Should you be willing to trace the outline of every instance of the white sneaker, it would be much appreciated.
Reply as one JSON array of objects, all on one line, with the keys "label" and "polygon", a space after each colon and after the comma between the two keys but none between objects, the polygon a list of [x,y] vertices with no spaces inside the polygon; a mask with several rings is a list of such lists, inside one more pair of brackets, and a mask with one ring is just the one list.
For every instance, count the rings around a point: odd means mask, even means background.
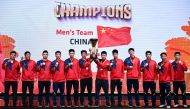
[{"label": "white sneaker", "polygon": [[49,108],[49,105],[46,105],[46,108]]},{"label": "white sneaker", "polygon": [[55,108],[58,106],[54,105],[52,106]]},{"label": "white sneaker", "polygon": [[175,108],[179,106],[180,105],[176,104],[174,106]]},{"label": "white sneaker", "polygon": [[96,108],[100,106],[98,105],[94,105],[96,106],[92,106]]},{"label": "white sneaker", "polygon": [[71,107],[71,105],[67,105],[67,107]]},{"label": "white sneaker", "polygon": [[78,108],[80,106],[76,105],[74,107]]},{"label": "white sneaker", "polygon": [[166,106],[166,108],[171,108],[171,106]]},{"label": "white sneaker", "polygon": [[142,107],[139,105],[134,106],[137,108],[138,108]]},{"label": "white sneaker", "polygon": [[189,106],[187,105],[183,105],[184,108],[187,108]]},{"label": "white sneaker", "polygon": [[41,105],[37,106],[40,108],[43,106]]},{"label": "white sneaker", "polygon": [[63,105],[61,105],[61,107],[66,107]]},{"label": "white sneaker", "polygon": [[84,105],[80,105],[80,107],[84,107]]},{"label": "white sneaker", "polygon": [[163,104],[158,107],[161,108],[165,107],[165,105]]},{"label": "white sneaker", "polygon": [[130,105],[128,107],[132,108],[134,106]]}]

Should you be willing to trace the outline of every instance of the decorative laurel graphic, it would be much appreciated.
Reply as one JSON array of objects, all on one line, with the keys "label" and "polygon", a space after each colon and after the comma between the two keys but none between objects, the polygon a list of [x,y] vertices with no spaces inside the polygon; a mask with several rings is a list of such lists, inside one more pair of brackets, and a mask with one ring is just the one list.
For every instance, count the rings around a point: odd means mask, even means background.
[{"label": "decorative laurel graphic", "polygon": [[176,37],[169,40],[165,43],[166,47],[167,48],[165,48],[168,55],[168,57],[170,60],[174,59],[174,52],[178,51],[181,52],[182,56],[182,58],[181,56],[182,60],[184,60],[188,66],[189,70],[190,68],[190,21],[188,21],[188,25],[182,26],[181,29],[186,32],[187,36],[180,37]]},{"label": "decorative laurel graphic", "polygon": [[15,44],[14,46],[15,40],[14,39],[6,35],[1,35],[0,33],[0,54],[3,54],[5,58],[8,58],[9,56],[10,51],[14,50],[15,46]]}]

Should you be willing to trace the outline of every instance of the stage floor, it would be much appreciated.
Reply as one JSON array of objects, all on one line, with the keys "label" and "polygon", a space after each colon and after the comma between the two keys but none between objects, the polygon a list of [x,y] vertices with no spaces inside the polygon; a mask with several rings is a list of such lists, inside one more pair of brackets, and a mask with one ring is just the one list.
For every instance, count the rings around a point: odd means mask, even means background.
[{"label": "stage floor", "polygon": [[[127,96],[125,95],[121,96],[123,97],[122,103],[123,107],[117,107],[117,98],[115,95],[115,107],[113,108],[127,108],[128,106]],[[106,108],[105,103],[104,95],[103,97],[101,94],[100,99],[100,100],[99,104],[101,108]],[[18,95],[17,108],[22,108],[22,104],[21,95]],[[4,105],[3,95],[0,95],[0,107],[2,108]],[[34,97],[34,108],[37,108],[38,102],[36,94]],[[140,94],[140,105],[143,106],[144,105],[143,96],[144,95]],[[157,95],[157,99],[156,104],[158,107],[160,104],[159,95]],[[190,107],[190,97],[188,93],[187,96],[187,103]],[[53,105],[52,100],[52,96],[50,96],[50,108],[54,108],[51,106]],[[84,104],[86,108],[88,104],[88,101],[86,97],[85,98],[85,102]],[[181,95],[180,97],[179,95],[179,105],[182,105]],[[10,101],[9,105],[11,106],[13,105],[12,101],[12,97],[10,97]],[[173,106],[174,102],[173,100],[173,96],[172,98],[172,108]],[[66,98],[65,96],[65,103],[67,106]],[[58,97],[58,101],[57,105],[59,106],[59,99]],[[151,105],[151,101],[149,100],[149,105]],[[135,100],[133,103],[133,106],[135,106]],[[74,104],[74,101],[72,101],[72,104]],[[93,100],[94,100],[94,96],[93,95]],[[80,108],[80,104],[79,102],[79,106]],[[181,106],[178,108],[182,108]],[[44,106],[44,101],[43,104]],[[150,97],[148,98],[150,99]],[[94,101],[93,102],[94,105]],[[144,107],[140,107],[142,108]],[[73,100],[73,97],[72,98]]]}]

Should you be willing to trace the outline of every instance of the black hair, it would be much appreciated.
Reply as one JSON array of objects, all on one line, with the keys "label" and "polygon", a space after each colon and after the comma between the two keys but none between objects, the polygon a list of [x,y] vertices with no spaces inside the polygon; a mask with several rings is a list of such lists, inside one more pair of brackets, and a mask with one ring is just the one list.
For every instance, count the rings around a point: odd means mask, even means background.
[{"label": "black hair", "polygon": [[175,52],[174,55],[178,55],[176,54],[181,55],[181,53],[179,52]]},{"label": "black hair", "polygon": [[61,51],[56,51],[55,54],[60,53],[61,55]]},{"label": "black hair", "polygon": [[102,54],[106,54],[107,56],[107,52],[106,51],[102,51],[101,54],[102,56]]},{"label": "black hair", "polygon": [[81,53],[82,55],[83,52],[87,54],[87,51],[86,50],[82,50]]},{"label": "black hair", "polygon": [[47,53],[48,55],[48,51],[46,50],[45,50],[41,53]]},{"label": "black hair", "polygon": [[26,56],[26,54],[29,54],[27,53],[32,54],[28,51],[27,51],[23,54]]},{"label": "black hair", "polygon": [[69,49],[69,54],[71,52],[75,52],[75,50],[73,49]]},{"label": "black hair", "polygon": [[129,48],[128,51],[129,53],[131,50],[134,51],[134,48]]},{"label": "black hair", "polygon": [[11,56],[12,53],[17,54],[16,51],[11,51],[10,54]]},{"label": "black hair", "polygon": [[152,52],[150,51],[146,51],[145,53],[147,56],[148,53],[152,54]]},{"label": "black hair", "polygon": [[115,48],[112,52],[112,54],[117,53],[118,55],[118,50],[116,49]]},{"label": "black hair", "polygon": [[160,55],[162,58],[162,55],[166,55],[167,56],[166,52],[162,52]]}]

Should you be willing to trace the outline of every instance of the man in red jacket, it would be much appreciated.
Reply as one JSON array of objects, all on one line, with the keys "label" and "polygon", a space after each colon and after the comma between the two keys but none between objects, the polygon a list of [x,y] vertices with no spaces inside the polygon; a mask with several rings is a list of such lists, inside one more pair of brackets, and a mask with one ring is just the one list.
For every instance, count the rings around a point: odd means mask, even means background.
[{"label": "man in red jacket", "polygon": [[36,67],[37,65],[37,71],[39,72],[38,75],[38,82],[39,96],[38,94],[39,107],[42,107],[42,103],[43,89],[45,88],[46,105],[46,107],[49,107],[49,100],[50,102],[49,97],[50,89],[51,81],[50,83],[51,79],[51,73],[50,68],[51,62],[52,61],[48,60],[48,51],[46,50],[45,49],[42,53],[43,59],[42,59],[38,61]]},{"label": "man in red jacket", "polygon": [[148,107],[148,92],[150,88],[151,94],[152,106],[153,108],[156,107],[156,92],[155,94],[156,88],[157,72],[157,67],[156,69],[157,64],[156,61],[155,61],[151,59],[152,55],[152,52],[150,51],[146,51],[145,56],[146,54],[146,59],[141,62],[141,70],[143,73],[143,83],[144,95],[144,99],[145,107]]},{"label": "man in red jacket", "polygon": [[109,99],[108,90],[108,72],[110,63],[109,60],[106,59],[107,55],[107,52],[106,51],[102,51],[101,54],[101,58],[103,59],[96,59],[94,60],[97,65],[97,69],[96,82],[96,88],[95,103],[95,107],[99,107],[99,96],[100,90],[102,87],[105,95],[106,103],[107,108],[108,107],[110,107]]},{"label": "man in red jacket", "polygon": [[84,92],[86,87],[88,91],[88,105],[91,106],[92,106],[92,99],[91,95],[92,89],[92,74],[91,65],[92,59],[88,58],[86,58],[87,54],[87,51],[86,50],[82,50],[81,53],[82,58],[79,60],[80,72],[80,86],[81,90],[80,103],[81,103],[80,107],[84,107]]},{"label": "man in red jacket", "polygon": [[124,64],[123,60],[119,59],[118,56],[118,50],[114,49],[112,52],[112,54],[114,58],[115,59],[110,60],[110,66],[111,74],[110,72],[111,82],[111,105],[114,106],[115,106],[115,105],[114,95],[115,87],[117,87],[118,95],[118,106],[120,107],[123,105],[121,104],[122,98],[122,83],[124,76]]},{"label": "man in red jacket", "polygon": [[132,97],[131,93],[132,87],[133,86],[135,93],[136,107],[140,107],[139,98],[139,87],[140,71],[140,62],[139,58],[137,58],[134,54],[134,48],[129,48],[128,50],[130,57],[126,58],[124,62],[125,68],[127,71],[127,85],[128,95],[129,107],[132,107]]},{"label": "man in red jacket", "polygon": [[171,86],[174,79],[174,73],[172,65],[167,59],[167,54],[164,52],[163,52],[160,54],[162,61],[158,63],[159,75],[159,80],[160,92],[160,96],[161,94],[160,99],[161,105],[158,107],[165,107],[165,96],[166,94],[167,108],[171,108]]},{"label": "man in red jacket", "polygon": [[186,103],[186,86],[184,76],[185,76],[184,72],[188,70],[187,66],[185,62],[181,60],[180,55],[181,57],[181,53],[179,52],[175,52],[174,57],[175,55],[175,59],[172,63],[172,64],[174,71],[174,79],[173,83],[174,97],[174,107],[178,107],[179,106],[178,99],[178,91],[180,88],[182,95],[183,103],[183,107],[187,108],[188,107]]},{"label": "man in red jacket", "polygon": [[33,95],[34,85],[34,81],[38,80],[35,78],[37,77],[36,70],[36,63],[35,61],[30,59],[31,55],[32,54],[28,51],[27,51],[24,53],[25,59],[22,57],[20,63],[20,65],[22,69],[22,94],[23,92],[22,97],[22,102],[23,106],[26,106],[26,100],[27,96],[26,91],[27,93],[27,87],[29,90],[29,104],[31,108],[33,105]]},{"label": "man in red jacket", "polygon": [[75,51],[74,49],[70,49],[69,52],[70,58],[66,59],[64,63],[65,63],[66,79],[67,96],[68,106],[66,107],[71,107],[71,90],[73,85],[74,89],[74,98],[75,106],[73,107],[78,107],[78,99],[79,93],[78,95],[79,83],[80,80],[79,75],[79,63],[78,59],[74,58]]},{"label": "man in red jacket", "polygon": [[17,88],[18,82],[20,79],[20,67],[19,62],[15,60],[16,56],[16,51],[11,51],[10,54],[10,59],[5,59],[3,62],[2,67],[5,71],[5,92],[4,90],[5,94],[4,92],[5,107],[8,107],[9,101],[9,91],[11,86],[12,86],[13,98],[13,105],[15,108],[17,101]]},{"label": "man in red jacket", "polygon": [[57,101],[56,99],[58,95],[58,90],[59,88],[60,100],[60,104],[61,106],[59,107],[64,107],[65,103],[64,102],[64,95],[65,81],[65,77],[64,66],[64,62],[65,61],[61,60],[61,53],[60,51],[56,51],[55,54],[56,59],[52,62],[51,61],[51,66],[50,68],[53,75],[53,79],[52,77],[53,83],[53,89],[54,93],[53,98],[53,104],[54,106],[52,107],[56,107],[57,105]]}]

